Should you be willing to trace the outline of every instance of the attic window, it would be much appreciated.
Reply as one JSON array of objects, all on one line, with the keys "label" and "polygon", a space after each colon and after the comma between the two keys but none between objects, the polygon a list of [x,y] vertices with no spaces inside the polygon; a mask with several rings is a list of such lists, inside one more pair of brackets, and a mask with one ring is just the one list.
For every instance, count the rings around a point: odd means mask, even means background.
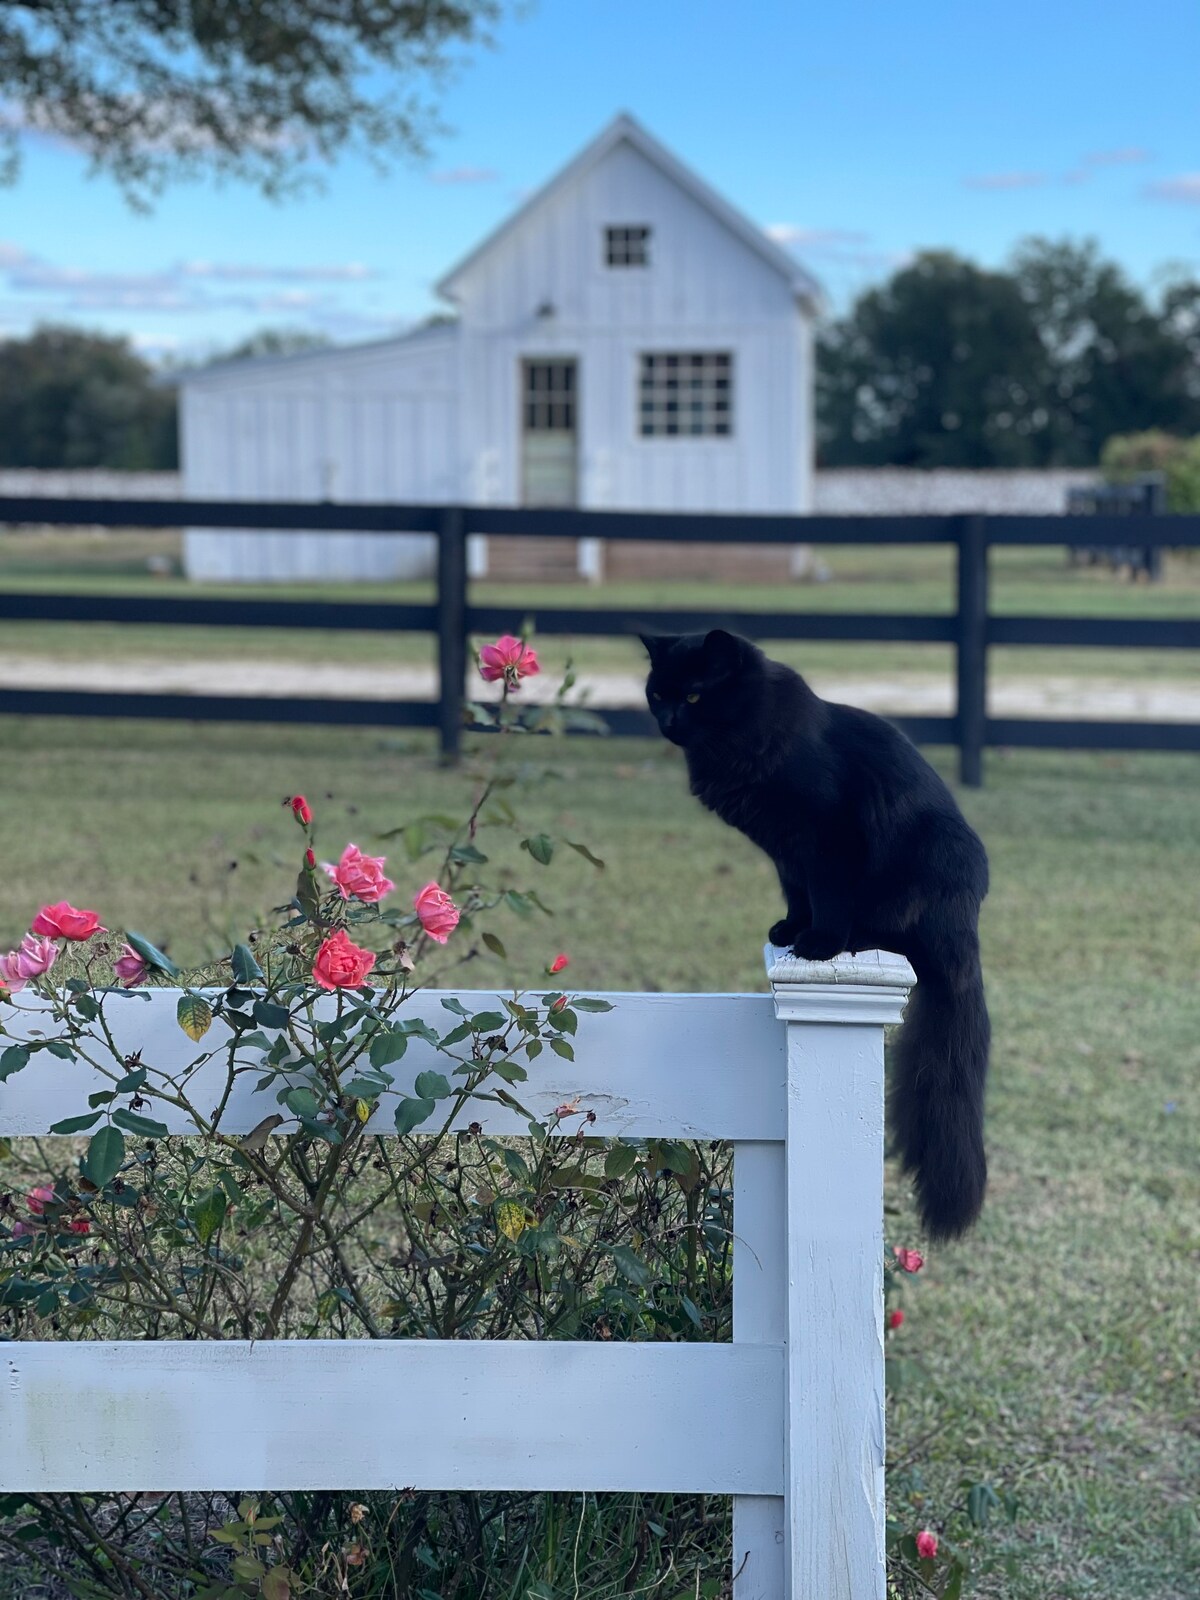
[{"label": "attic window", "polygon": [[647,226],[621,226],[606,228],[606,262],[609,267],[644,267],[649,265],[649,240],[651,229]]},{"label": "attic window", "polygon": [[733,356],[727,352],[655,353],[642,353],[639,383],[639,432],[642,437],[677,437],[728,436],[732,434]]}]

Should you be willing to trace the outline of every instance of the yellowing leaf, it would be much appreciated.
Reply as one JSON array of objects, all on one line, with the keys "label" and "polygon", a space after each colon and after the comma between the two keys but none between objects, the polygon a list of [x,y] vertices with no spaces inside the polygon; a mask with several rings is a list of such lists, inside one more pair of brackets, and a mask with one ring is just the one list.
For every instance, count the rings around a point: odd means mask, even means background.
[{"label": "yellowing leaf", "polygon": [[213,1012],[209,1003],[198,995],[185,994],[180,997],[177,1006],[177,1018],[180,1028],[194,1041],[199,1041],[210,1028],[213,1018]]},{"label": "yellowing leaf", "polygon": [[526,1227],[524,1207],[517,1202],[509,1200],[500,1203],[496,1209],[496,1218],[497,1226],[502,1234],[513,1242],[518,1240]]},{"label": "yellowing leaf", "polygon": [[366,1123],[369,1119],[371,1115],[371,1107],[369,1103],[359,1098],[355,1103],[355,1111],[357,1118],[360,1123]]}]

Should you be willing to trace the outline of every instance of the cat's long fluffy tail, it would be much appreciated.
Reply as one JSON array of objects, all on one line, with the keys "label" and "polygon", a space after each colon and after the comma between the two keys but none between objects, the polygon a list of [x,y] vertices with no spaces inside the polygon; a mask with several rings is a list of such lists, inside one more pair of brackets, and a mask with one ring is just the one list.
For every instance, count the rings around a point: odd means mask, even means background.
[{"label": "cat's long fluffy tail", "polygon": [[889,1107],[893,1140],[904,1169],[912,1173],[923,1222],[931,1239],[960,1236],[976,1221],[982,1206],[988,1176],[983,1137],[984,1090],[991,1032],[975,940],[967,939],[952,964],[922,962],[918,968],[918,981],[893,1048],[893,1070]]}]

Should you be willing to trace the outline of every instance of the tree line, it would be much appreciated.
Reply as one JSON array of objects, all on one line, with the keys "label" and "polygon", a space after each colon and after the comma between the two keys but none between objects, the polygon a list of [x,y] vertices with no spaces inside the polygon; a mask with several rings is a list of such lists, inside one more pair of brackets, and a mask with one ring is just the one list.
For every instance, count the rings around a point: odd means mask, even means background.
[{"label": "tree line", "polygon": [[[1095,466],[1112,438],[1151,430],[1174,437],[1200,436],[1200,280],[1178,276],[1149,296],[1092,245],[1032,238],[1018,245],[1006,269],[987,269],[949,251],[926,251],[857,298],[845,315],[826,324],[818,338],[817,387],[818,459],[822,465],[993,468]],[[123,339],[65,328],[43,328],[26,338],[0,342],[0,467],[167,469],[177,462],[176,394],[170,373],[155,369]],[[284,353],[321,341],[298,330],[262,330],[219,359]]]}]

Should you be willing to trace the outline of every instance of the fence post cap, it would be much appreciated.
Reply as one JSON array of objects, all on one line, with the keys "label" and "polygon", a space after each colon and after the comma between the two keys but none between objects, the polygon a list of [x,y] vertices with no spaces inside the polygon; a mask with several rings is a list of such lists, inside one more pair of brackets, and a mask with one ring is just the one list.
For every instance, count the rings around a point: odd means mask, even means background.
[{"label": "fence post cap", "polygon": [[874,950],[843,954],[829,961],[812,961],[797,957],[788,949],[766,945],[764,952],[767,975],[772,987],[777,1017],[783,1020],[859,1023],[899,1022],[916,976],[907,960],[896,953]]}]

